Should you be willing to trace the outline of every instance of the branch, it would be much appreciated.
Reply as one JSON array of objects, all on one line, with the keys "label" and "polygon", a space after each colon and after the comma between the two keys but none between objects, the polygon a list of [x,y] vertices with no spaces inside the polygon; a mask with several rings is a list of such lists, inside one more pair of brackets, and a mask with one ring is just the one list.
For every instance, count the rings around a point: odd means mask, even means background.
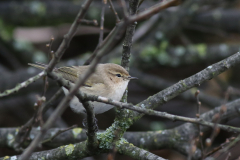
[{"label": "branch", "polygon": [[168,8],[175,5],[175,3],[179,1],[180,0],[164,0],[166,1],[162,1],[162,2],[155,5],[140,13],[134,16],[129,17],[129,21],[132,22],[143,20],[150,17],[151,16],[159,12],[164,9]]},{"label": "branch", "polygon": [[7,90],[2,93],[0,93],[0,97],[8,96],[9,95],[17,92],[21,89],[28,86],[28,85],[32,83],[38,79],[39,79],[47,74],[45,73],[47,72],[43,71],[41,72],[35,76],[30,78],[27,80],[17,85],[15,88]]},{"label": "branch", "polygon": [[65,129],[58,130],[58,132],[57,132],[52,136],[51,137],[46,139],[41,142],[42,144],[50,142],[52,142],[54,138],[55,138],[59,135],[67,131],[77,127],[77,125],[74,125]]},{"label": "branch", "polygon": [[[135,23],[129,25],[127,28],[125,37],[123,42],[123,46],[122,57],[121,66],[123,66],[128,72],[129,70],[129,65],[131,53],[133,34],[134,36],[135,29],[137,22],[133,22]],[[136,14],[138,7],[138,1],[140,0],[130,0],[129,3],[130,14],[131,16]]]},{"label": "branch", "polygon": [[[155,95],[151,97],[147,100],[148,103],[146,104],[146,100],[139,104],[137,105],[139,105],[146,108],[150,108],[156,106],[156,104],[160,104],[174,97],[185,90],[186,90],[192,87],[196,84],[199,84],[203,82],[208,79],[210,79],[215,76],[221,73],[231,67],[240,62],[240,53],[237,53],[232,56],[224,60],[212,65],[200,72],[172,86],[163,91],[162,91]],[[125,123],[124,127],[123,131],[124,133],[125,129],[142,116],[142,115],[136,113],[128,112],[130,113],[134,115],[135,115],[133,120],[128,121],[128,123]],[[123,126],[120,125],[121,121],[117,120],[119,121],[115,121],[113,125],[115,125],[114,130],[111,126],[108,130],[109,131],[113,130],[111,131],[120,130],[117,128],[122,128]],[[164,93],[168,95],[162,97],[158,94],[163,94]],[[49,118],[51,119],[52,118],[54,120],[53,116]],[[38,135],[34,141],[39,137]],[[151,103],[151,105],[148,104]]]},{"label": "branch", "polygon": [[[197,124],[200,124],[205,126],[214,127],[215,124],[210,122],[204,121],[202,119],[196,118],[198,119],[193,118],[189,118],[181,116],[178,116],[170,114],[163,112],[154,111],[150,109],[148,109],[144,106],[141,105],[140,107],[132,105],[132,104],[125,103],[119,102],[115,100],[109,99],[104,97],[92,95],[88,95],[79,91],[76,95],[80,100],[85,100],[96,101],[114,105],[119,108],[124,108],[136,111],[140,113],[144,113],[145,114],[158,116],[160,117],[169,119],[174,121],[177,120],[189,122]],[[225,125],[217,124],[218,127],[224,130],[234,132],[240,132],[240,128],[233,127]],[[72,84],[68,83],[67,81],[62,78],[57,76],[58,75],[54,75],[57,80],[64,86],[67,88],[71,88]],[[215,64],[211,66],[217,68],[217,64],[222,62],[224,61],[222,61]],[[239,54],[235,54],[235,55],[239,55],[239,60],[240,58],[240,52]],[[203,72],[202,74],[206,76],[205,78],[207,77]],[[232,57],[228,59],[230,59],[234,57],[233,55]],[[207,70],[209,68],[208,66]],[[205,70],[201,71],[204,72],[204,71]]]},{"label": "branch", "polygon": [[[199,134],[197,126],[194,124],[188,123],[179,126],[175,128],[166,130],[159,131],[145,132],[125,132],[124,136],[128,141],[136,146],[150,150],[155,150],[164,148],[168,148],[176,150],[186,155],[187,155],[189,151],[188,146],[189,146],[188,142],[190,139],[190,137],[197,137]],[[70,143],[76,143],[87,139],[84,130],[80,128],[75,128],[75,129],[65,132],[55,138],[52,143],[47,143],[43,145],[50,147],[56,147]],[[239,102],[240,104],[240,99],[231,102],[226,104],[227,110],[220,118],[220,123],[229,121],[234,118],[239,116],[238,112],[236,112],[240,110]],[[8,145],[13,141],[18,129],[16,128],[0,128],[0,135],[3,141],[0,141],[0,147],[12,147]],[[215,109],[202,114],[200,118],[206,121],[211,121],[213,116],[221,111],[221,106],[215,108]],[[47,131],[46,138],[51,137],[53,133],[57,133],[59,129],[51,129]],[[35,137],[39,131],[37,128],[33,128],[30,134],[30,138]],[[201,129],[202,132],[207,132],[211,128],[202,126]],[[104,132],[103,135],[108,134],[108,132]],[[201,157],[201,154],[197,155]]]},{"label": "branch", "polygon": [[[240,54],[239,52],[219,62],[212,65],[192,76],[183,80],[182,80],[175,84],[163,90],[143,101],[137,104],[136,106],[140,106],[143,108],[147,109],[151,109],[161,105],[172,99],[183,92],[193,87],[198,86],[205,81],[211,79],[216,76],[234,66],[240,63]],[[120,118],[115,121],[109,129],[110,130],[114,130],[119,129],[122,133],[122,134],[136,121],[141,118],[144,114],[140,114],[136,112],[132,112],[128,110],[124,112],[125,116],[125,117],[129,117],[127,123],[125,122],[125,118],[123,119]],[[126,124],[123,126],[120,124],[122,123]],[[119,112],[116,113],[119,114]]]},{"label": "branch", "polygon": [[96,133],[97,127],[95,115],[95,113],[93,109],[94,108],[92,104],[91,105],[90,101],[83,100],[78,97],[79,99],[82,103],[85,109],[86,109],[87,117],[88,128],[87,133],[88,138],[87,141],[87,147],[89,151],[93,153],[98,147],[99,143],[97,139]]},{"label": "branch", "polygon": [[[134,23],[135,21],[140,20],[143,18],[145,18],[144,16],[139,18],[139,16],[138,18],[136,14],[135,16],[129,16],[126,20],[126,18],[122,21],[117,24],[116,25],[116,26],[111,32],[109,35],[109,36],[106,37],[101,46],[97,47],[96,49],[91,56],[84,64],[85,65],[91,64],[90,63],[97,55],[97,54],[102,51],[98,51],[102,49],[100,48],[102,48],[107,45],[107,46],[109,46],[105,43],[110,40],[112,36],[116,34],[113,33],[120,32],[116,30],[120,30],[119,28],[123,29],[124,31],[125,29],[125,27],[130,24]],[[173,0],[171,1],[167,1],[167,3],[165,3],[165,1],[158,4],[157,7],[159,7],[158,10],[159,11],[164,9],[168,7],[171,2],[172,4],[172,1],[179,1],[177,0]],[[151,10],[151,8],[143,12],[145,13],[147,11],[151,15],[155,14],[155,10]],[[110,45],[109,47],[109,51],[111,50],[114,45]],[[119,40],[121,38],[119,37],[115,37]],[[137,7],[136,5],[135,7]]]},{"label": "branch", "polygon": [[[28,123],[26,123],[21,127],[17,133],[15,138],[14,139],[13,143],[11,143],[15,149],[18,149],[20,145],[21,144],[22,144],[24,139],[23,138],[23,137],[27,131],[31,130],[33,123],[35,119],[33,116],[31,119],[26,122]],[[60,89],[42,106],[42,113],[45,113],[49,108],[51,103],[57,99],[63,92],[62,89]]]},{"label": "branch", "polygon": [[[135,75],[133,76],[140,78],[135,82],[142,86],[146,87],[155,91],[159,91],[164,89],[174,84],[175,83],[157,76],[148,74],[141,71],[135,68],[134,68],[130,70],[133,72],[131,73]],[[222,100],[222,99],[215,97],[204,92],[202,92],[200,93],[202,94],[198,95],[202,102],[206,104],[211,108],[213,108],[221,104]],[[191,101],[195,101],[195,91],[197,90],[196,88],[192,88],[192,89],[185,91],[178,96],[184,100]]]},{"label": "branch", "polygon": [[[149,115],[152,115],[157,116],[163,118],[170,119],[168,120],[176,121],[176,120],[188,122],[202,125],[214,128],[215,127],[215,123],[208,122],[198,118],[190,118],[181,116],[177,116],[172,114],[169,114],[165,112],[156,111],[149,109],[145,109],[145,107],[141,106],[142,107],[135,106],[131,104],[119,102],[114,100],[108,99],[104,97],[96,96],[88,96],[88,99],[94,100],[99,102],[103,102],[105,103],[114,105],[119,108],[123,108],[128,109]],[[226,125],[216,124],[220,129],[232,132],[236,132],[240,133],[240,128]]]},{"label": "branch", "polygon": [[[57,159],[59,160],[72,159],[76,159],[76,157],[81,159],[82,158],[90,156],[86,149],[86,142],[81,142],[77,144],[71,144],[59,147],[55,149],[40,152],[36,152],[31,155],[28,159],[29,160],[36,160],[40,159],[49,160],[53,160]],[[11,159],[18,160],[26,160],[21,158],[23,157],[18,156],[16,156],[8,157],[10,156],[6,156],[2,158],[0,158],[0,160],[13,160]]]},{"label": "branch", "polygon": [[108,0],[110,4],[110,6],[109,6],[112,11],[114,14],[116,19],[116,23],[120,22],[120,20],[117,12],[116,11],[112,2],[112,0]]},{"label": "branch", "polygon": [[108,1],[104,0],[102,2],[102,4],[103,2],[102,7],[101,15],[100,28],[99,43],[97,44],[100,45],[102,43],[104,34],[104,19],[105,9],[107,2]]},{"label": "branch", "polygon": [[142,159],[147,160],[167,160],[165,159],[160,157],[150,152],[143,149],[137,147],[131,144],[126,141],[122,140],[121,140],[116,143],[116,149],[122,154],[127,155],[133,158],[133,159],[137,159],[142,160]]},{"label": "branch", "polygon": [[[84,81],[84,78],[83,80],[79,79],[78,82],[79,85],[76,85],[76,87],[70,90],[69,94],[61,101],[57,108],[52,115],[47,121],[42,128],[41,133],[38,134],[38,135],[32,142],[29,146],[24,152],[21,156],[21,159],[28,159],[31,154],[39,143],[43,138],[43,137],[47,131],[52,125],[59,115],[63,115],[62,114],[65,109],[71,98],[69,97],[73,97],[75,91],[76,92],[77,91],[77,87],[80,87],[88,77],[87,76],[83,76],[86,77]],[[87,0],[83,5],[73,23],[68,33],[65,35],[63,40],[61,44],[55,54],[54,59],[53,57],[49,64],[46,68],[45,70],[48,74],[51,73],[51,72],[56,64],[60,59],[64,52],[68,46],[70,42],[70,41],[74,35],[75,31],[77,30],[78,24],[79,19],[82,19],[84,16],[86,12],[92,1],[93,0]]]},{"label": "branch", "polygon": [[[127,28],[125,37],[123,43],[122,57],[121,62],[121,66],[127,70],[129,73],[129,64],[130,60],[131,52],[133,37],[135,30],[137,22],[133,22],[135,23],[129,25]],[[139,0],[130,0],[129,3],[130,16],[135,15],[137,13],[138,5]],[[127,97],[128,89],[127,87],[123,95],[122,100],[123,102],[127,102]],[[121,1],[123,6],[124,14],[125,16],[127,15],[126,10],[126,6],[124,4],[125,1]],[[124,17],[126,18],[128,17]]]}]

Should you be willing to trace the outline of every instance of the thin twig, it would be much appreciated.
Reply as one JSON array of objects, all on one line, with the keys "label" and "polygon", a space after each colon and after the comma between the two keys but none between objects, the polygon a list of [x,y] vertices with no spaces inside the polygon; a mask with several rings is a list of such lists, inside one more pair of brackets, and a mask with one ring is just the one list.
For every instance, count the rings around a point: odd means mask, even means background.
[{"label": "thin twig", "polygon": [[[198,124],[211,127],[213,128],[215,126],[214,123],[208,122],[201,119],[190,118],[181,116],[178,116],[170,114],[163,112],[156,111],[149,109],[147,109],[140,107],[135,106],[131,104],[119,102],[114,100],[108,99],[104,97],[98,96],[88,96],[88,99],[91,100],[101,102],[114,105],[120,108],[124,108],[139,112],[140,113],[145,113],[145,114],[158,116],[160,117],[169,119],[175,121],[177,120],[182,121]],[[236,127],[232,127],[227,125],[217,124],[216,125],[216,126],[222,129],[227,131],[236,132],[240,133],[240,128]]]},{"label": "thin twig", "polygon": [[37,96],[37,101],[34,105],[35,110],[34,114],[32,118],[32,121],[28,122],[27,125],[22,126],[18,132],[17,136],[16,136],[13,144],[13,148],[17,151],[23,151],[22,148],[22,146],[24,143],[28,138],[32,128],[35,123],[37,122],[38,118],[39,112],[42,107],[43,102],[45,102],[45,97],[41,97]]},{"label": "thin twig", "polygon": [[[101,102],[108,104],[111,104],[119,108],[124,108],[139,112],[140,113],[145,113],[145,114],[158,116],[160,117],[169,119],[175,121],[177,120],[182,121],[198,124],[211,127],[214,128],[215,124],[207,121],[205,121],[199,118],[191,118],[169,114],[165,112],[161,112],[152,110],[151,109],[147,109],[144,107],[140,107],[132,105],[133,104],[124,103],[114,100],[99,96],[92,95],[88,95],[79,91],[76,95],[79,99],[84,100],[94,101]],[[71,84],[66,80],[65,80],[57,75],[57,74],[52,73],[52,77],[53,76],[65,87],[69,89],[74,85],[72,84]],[[224,130],[234,132],[239,132],[240,134],[240,128],[228,126],[229,125],[216,124],[217,126],[218,127]]]},{"label": "thin twig", "polygon": [[[135,21],[134,23],[129,25],[127,28],[125,37],[123,43],[122,57],[121,62],[121,66],[124,67],[129,73],[129,65],[131,54],[132,45],[133,41],[133,36],[135,32],[136,24],[137,24]],[[130,14],[131,16],[136,14],[137,13],[138,5],[139,0],[130,0],[129,3],[129,8]],[[127,102],[127,97],[128,89],[127,87],[123,95],[122,100],[123,102]],[[126,7],[125,0],[123,0],[121,1],[123,6],[124,12],[125,14],[123,15],[127,16],[125,12],[127,12],[126,9]],[[126,17],[125,18],[126,20]]]},{"label": "thin twig", "polygon": [[[124,155],[127,155],[134,159],[137,159],[142,160],[140,159],[149,160],[167,160],[154,154],[141,148],[137,147],[132,144],[128,143],[129,142],[125,141],[121,143],[117,142],[119,143],[116,147],[120,153],[124,153]],[[121,141],[123,141],[122,139]]]},{"label": "thin twig", "polygon": [[206,152],[208,149],[212,144],[214,140],[219,133],[220,131],[218,125],[219,121],[220,123],[221,117],[227,110],[226,104],[229,98],[229,92],[231,91],[229,88],[225,94],[224,103],[221,107],[221,108],[220,112],[214,115],[213,120],[215,124],[211,135],[210,138],[207,138],[205,144],[206,142],[207,149],[206,147]]},{"label": "thin twig", "polygon": [[41,143],[43,144],[49,142],[50,142],[56,137],[62,133],[77,127],[77,125],[74,125],[65,129],[58,130],[58,132],[57,132],[51,137],[47,139],[42,141]]},{"label": "thin twig", "polygon": [[[19,147],[23,141],[25,134],[26,131],[31,130],[31,128],[33,125],[37,116],[37,109],[36,111],[31,119],[20,128],[17,135],[16,134],[15,140],[13,145],[15,149],[19,148]],[[45,113],[48,109],[49,108],[51,103],[57,99],[63,92],[61,88],[45,103],[44,103],[42,107],[43,109],[42,113]]]},{"label": "thin twig", "polygon": [[[54,52],[52,50],[52,46],[54,39],[54,38],[53,36],[50,40],[51,41],[47,44],[46,45],[47,49],[48,47],[48,57],[49,61],[48,62],[50,62],[50,60],[54,58]],[[49,82],[48,84],[48,80],[47,76],[44,76],[44,88],[42,96],[45,96],[48,86]]]},{"label": "thin twig", "polygon": [[44,83],[44,87],[43,91],[42,96],[45,96],[46,93],[49,85],[48,81],[48,77],[46,76],[44,76],[43,79]]},{"label": "thin twig", "polygon": [[0,93],[0,97],[8,96],[9,95],[17,92],[21,89],[28,86],[28,85],[32,83],[38,79],[39,79],[47,74],[45,73],[47,72],[43,71],[41,72],[35,76],[30,78],[27,80],[17,85],[17,86],[12,89],[6,90],[2,93]]},{"label": "thin twig", "polygon": [[[201,154],[202,159],[204,156],[204,151],[202,139],[203,133],[202,134],[200,125],[197,125],[199,133],[198,140],[200,144]],[[197,111],[196,118],[200,118],[200,112],[201,102],[199,100],[199,96],[200,92],[198,89],[195,93],[195,95],[197,103]]]},{"label": "thin twig", "polygon": [[[205,157],[209,157],[209,156],[214,154],[215,153],[216,153],[215,157],[219,157],[221,151],[225,149],[222,149],[236,139],[234,137],[230,137],[232,138],[226,140],[224,143],[213,149],[205,155]],[[220,152],[216,152],[219,151],[220,150]]]},{"label": "thin twig", "polygon": [[225,159],[226,160],[227,160],[231,157],[231,153],[230,151]]},{"label": "thin twig", "polygon": [[227,146],[220,151],[220,152],[225,153],[232,147],[235,145],[236,145],[236,142],[237,144],[240,140],[240,135],[237,136],[237,137],[232,140],[232,142],[229,142]]},{"label": "thin twig", "polygon": [[138,21],[146,19],[162,10],[170,7],[176,5],[174,4],[180,0],[164,0],[166,1],[162,1],[162,2],[155,5],[136,15],[134,16],[129,17],[129,22],[132,23],[136,21]]},{"label": "thin twig", "polygon": [[83,19],[79,20],[80,23],[89,24],[97,26],[98,24],[97,20],[90,20]]},{"label": "thin twig", "polygon": [[53,37],[49,40],[51,41],[47,44],[46,45],[47,49],[48,47],[48,51],[49,63],[51,59],[54,58],[52,54],[52,46],[54,39],[54,37]]},{"label": "thin twig", "polygon": [[[83,18],[86,12],[92,1],[93,0],[86,0],[75,19],[69,31],[64,37],[64,39],[58,49],[55,54],[55,57],[51,60],[49,64],[45,70],[48,74],[51,72],[56,64],[60,59],[68,46],[78,27],[78,20]],[[69,103],[70,98],[74,92],[74,90],[71,90],[69,94],[63,99],[51,117],[49,117],[49,118],[42,128],[41,132],[40,132],[21,156],[21,159],[28,159],[38,144],[42,139],[47,131],[52,125],[59,115],[61,115],[65,109],[67,104]],[[80,83],[79,87],[81,85]]]},{"label": "thin twig", "polygon": [[123,9],[124,20],[125,19],[129,18],[128,17],[128,15],[127,6],[125,0],[120,0],[120,3]]},{"label": "thin twig", "polygon": [[114,14],[116,18],[116,23],[119,23],[120,21],[120,19],[117,12],[116,11],[112,2],[112,0],[108,0],[110,5],[111,6],[109,6],[112,11]]},{"label": "thin twig", "polygon": [[102,41],[103,41],[104,29],[104,19],[105,9],[107,2],[106,4],[106,0],[103,0],[102,3],[101,19],[100,26],[100,30],[99,41],[98,46],[101,45]]}]

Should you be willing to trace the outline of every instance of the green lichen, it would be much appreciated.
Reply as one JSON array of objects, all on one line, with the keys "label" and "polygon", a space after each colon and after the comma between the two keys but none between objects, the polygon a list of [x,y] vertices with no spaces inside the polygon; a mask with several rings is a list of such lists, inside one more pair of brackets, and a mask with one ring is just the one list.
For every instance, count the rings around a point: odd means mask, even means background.
[{"label": "green lichen", "polygon": [[[120,140],[116,142],[116,146],[119,147],[124,144],[128,144],[130,142],[127,142],[127,140],[123,138],[120,139]],[[133,145],[132,144],[132,146],[133,146]]]},{"label": "green lichen", "polygon": [[180,80],[180,82],[184,87],[188,87],[187,86],[183,80]]},{"label": "green lichen", "polygon": [[97,133],[97,138],[99,141],[99,148],[104,149],[110,149],[112,148],[112,144],[114,136],[114,133],[109,129],[108,129],[103,133]]},{"label": "green lichen", "polygon": [[82,132],[82,128],[74,128],[72,131],[74,138],[78,138],[76,137]]},{"label": "green lichen", "polygon": [[[121,110],[119,114],[120,114],[122,115],[118,120],[118,117],[112,125],[112,126],[107,129],[104,133],[97,133],[97,138],[99,142],[99,148],[106,149],[111,149],[112,147],[112,142],[115,140],[117,140],[115,136],[116,134],[117,136],[118,134],[119,138],[123,136],[124,132],[130,127],[133,122],[133,119],[130,118],[133,112],[129,110]],[[120,113],[124,112],[126,113],[122,114]],[[123,115],[126,115],[125,118]]]},{"label": "green lichen", "polygon": [[5,156],[3,160],[6,160],[10,158],[9,156]]},{"label": "green lichen", "polygon": [[65,148],[66,155],[68,155],[68,156],[72,154],[74,150],[74,147],[76,147],[72,144],[68,144],[70,145],[66,145]]}]

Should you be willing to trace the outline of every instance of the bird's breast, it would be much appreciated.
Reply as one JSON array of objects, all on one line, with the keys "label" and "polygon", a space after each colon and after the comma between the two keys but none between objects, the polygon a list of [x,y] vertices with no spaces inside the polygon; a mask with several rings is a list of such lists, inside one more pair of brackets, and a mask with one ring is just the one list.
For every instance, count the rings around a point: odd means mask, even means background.
[{"label": "bird's breast", "polygon": [[111,94],[109,94],[107,98],[111,98],[111,99],[119,101],[119,99],[120,101],[127,87],[128,83],[128,81],[125,81],[123,82],[118,85],[114,85],[112,88],[112,90]]}]

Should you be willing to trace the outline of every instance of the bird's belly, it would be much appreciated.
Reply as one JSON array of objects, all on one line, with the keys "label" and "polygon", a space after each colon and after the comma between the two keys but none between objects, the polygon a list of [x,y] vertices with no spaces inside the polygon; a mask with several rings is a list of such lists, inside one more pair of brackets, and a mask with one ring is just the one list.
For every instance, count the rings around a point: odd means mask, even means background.
[{"label": "bird's belly", "polygon": [[[80,103],[78,99],[75,95],[70,102],[69,104],[72,110],[77,113],[82,114],[86,114],[85,108],[83,106],[81,102]],[[89,102],[94,105],[94,110],[95,114],[100,114],[109,110],[115,106],[99,102]],[[64,87],[62,87],[63,91],[64,91],[65,95],[69,93],[69,91]]]}]

